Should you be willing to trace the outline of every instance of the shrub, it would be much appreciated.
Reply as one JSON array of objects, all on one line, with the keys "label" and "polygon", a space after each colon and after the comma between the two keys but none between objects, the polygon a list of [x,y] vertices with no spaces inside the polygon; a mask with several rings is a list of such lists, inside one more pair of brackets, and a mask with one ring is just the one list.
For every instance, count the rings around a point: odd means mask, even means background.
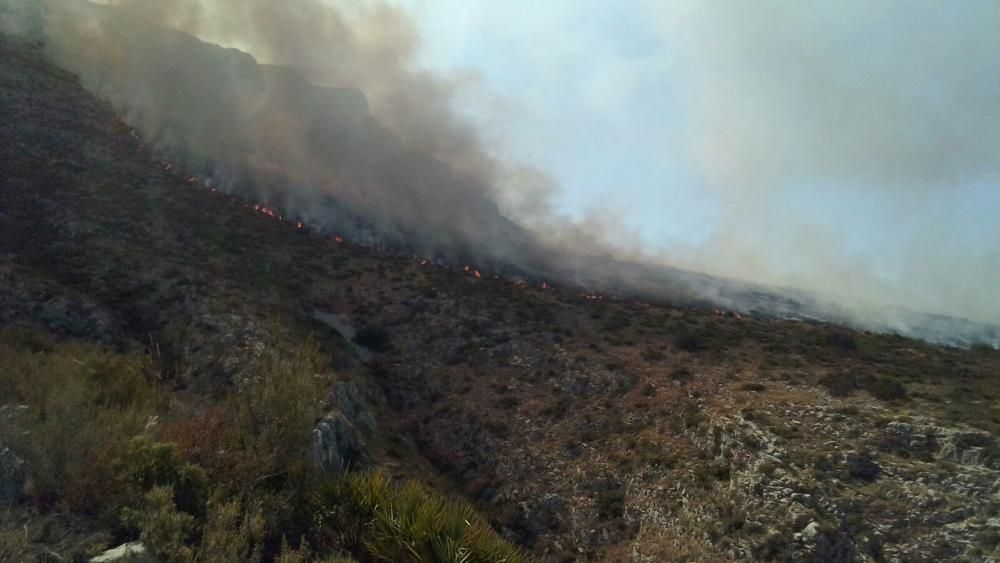
[{"label": "shrub", "polygon": [[655,349],[645,349],[641,354],[642,359],[648,362],[653,363],[661,361],[666,358],[666,354],[659,350]]},{"label": "shrub", "polygon": [[882,377],[875,377],[864,381],[863,385],[865,390],[872,394],[875,398],[884,401],[892,401],[905,399],[907,396],[907,390],[903,384],[895,380]]},{"label": "shrub", "polygon": [[163,563],[189,563],[194,558],[194,551],[186,544],[195,527],[195,518],[189,514],[177,510],[173,500],[174,492],[168,487],[154,487],[144,496],[144,505],[139,509],[124,509],[122,519],[125,524],[138,530],[142,541],[148,549],[154,560]]},{"label": "shrub", "polygon": [[851,456],[848,460],[848,472],[851,478],[859,481],[868,483],[873,482],[878,479],[882,471],[879,465],[869,453],[862,453]]},{"label": "shrub", "polygon": [[366,555],[365,560],[393,562],[416,561],[460,561],[472,563],[492,563],[500,561],[511,563],[528,562],[527,556],[492,530],[466,502],[447,500],[428,493],[417,482],[393,483],[380,472],[368,472],[348,475],[338,480],[329,482],[325,488],[322,497],[331,517],[339,524],[345,538],[353,539],[355,549]]},{"label": "shrub", "polygon": [[674,370],[669,375],[670,379],[681,382],[686,382],[692,379],[693,375],[689,369],[685,367],[681,367]]},{"label": "shrub", "polygon": [[388,350],[391,344],[388,332],[383,328],[369,325],[364,327],[357,332],[353,340],[355,344],[376,352],[382,352]]},{"label": "shrub", "polygon": [[243,510],[240,501],[217,501],[210,505],[202,534],[202,538],[197,560],[208,562],[239,562],[256,563],[262,560],[262,545],[266,522],[259,505],[254,505],[248,510]]},{"label": "shrub", "polygon": [[332,382],[332,377],[324,372],[326,366],[314,344],[308,342],[289,353],[273,352],[258,361],[256,378],[237,391],[229,408],[235,425],[232,447],[240,453],[233,460],[242,465],[229,478],[244,485],[266,475],[283,474],[291,466],[303,464],[311,442],[311,430],[320,410],[319,400]]},{"label": "shrub", "polygon": [[829,374],[820,379],[818,383],[827,389],[830,394],[835,397],[845,397],[855,392],[857,388],[857,381],[853,374],[847,373],[838,373],[836,374]]},{"label": "shrub", "polygon": [[850,352],[858,350],[857,342],[851,333],[841,332],[832,332],[826,336],[826,343],[831,347]]},{"label": "shrub", "polygon": [[156,383],[147,357],[113,353],[93,345],[77,343],[56,343],[33,331],[0,331],[0,401],[27,406],[0,427],[0,438],[25,460],[30,470],[37,500],[46,503],[61,501],[82,512],[94,512],[105,507],[100,500],[109,487],[109,464],[126,445],[131,437],[143,431],[146,424],[163,404],[160,388]]},{"label": "shrub", "polygon": [[700,336],[691,331],[686,331],[675,336],[674,341],[675,346],[680,349],[687,352],[693,353],[701,351],[707,348],[707,346]]},{"label": "shrub", "polygon": [[172,500],[179,510],[196,516],[204,514],[207,491],[207,481],[204,471],[199,467],[185,461],[174,444],[155,443],[149,438],[140,436],[132,439],[124,455],[113,462],[112,467],[117,481],[128,498],[140,498],[155,487],[169,487],[174,495]]},{"label": "shrub", "polygon": [[834,397],[845,397],[860,389],[867,391],[875,398],[882,401],[892,401],[904,399],[908,396],[906,388],[902,383],[891,378],[874,376],[867,374],[858,374],[854,372],[846,372],[837,374],[828,374],[819,381],[820,385],[826,388]]}]

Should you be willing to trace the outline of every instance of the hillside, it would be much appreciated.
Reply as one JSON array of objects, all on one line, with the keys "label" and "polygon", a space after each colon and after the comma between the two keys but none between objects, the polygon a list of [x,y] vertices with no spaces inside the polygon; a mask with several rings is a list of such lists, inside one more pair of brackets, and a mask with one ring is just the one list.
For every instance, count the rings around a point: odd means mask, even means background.
[{"label": "hillside", "polygon": [[[440,496],[471,501],[484,520],[459,510],[476,524],[473,545],[489,561],[508,548],[488,528],[544,561],[991,560],[1000,550],[1000,352],[984,347],[959,349],[829,325],[595,294],[556,280],[530,283],[470,264],[437,262],[280,219],[258,202],[215,191],[186,169],[155,154],[125,120],[82,88],[78,78],[49,64],[36,49],[3,43],[0,61],[0,317],[5,364],[0,369],[1,441],[26,463],[27,485],[0,521],[10,560],[53,560],[94,555],[149,530],[142,517],[120,520],[108,507],[132,509],[144,498],[146,513],[195,518],[198,532],[174,535],[171,547],[208,552],[212,529],[228,530],[271,558],[285,540],[305,538],[310,550],[368,560],[405,560],[411,556],[389,549],[384,522],[360,490],[380,479],[354,470],[378,468],[396,482],[412,479]],[[174,502],[135,487],[136,479],[112,480],[130,458],[166,456]],[[190,472],[203,473],[215,496],[184,507]],[[77,455],[70,482],[51,478],[73,464],[46,460],[46,451]],[[96,398],[82,402],[67,394],[83,378]],[[259,514],[278,515],[257,527],[251,505],[260,500]],[[239,501],[229,521],[215,507]],[[171,444],[176,456],[161,454],[151,444]],[[144,434],[149,444],[127,445],[132,434]],[[85,403],[90,410],[58,409]]]}]

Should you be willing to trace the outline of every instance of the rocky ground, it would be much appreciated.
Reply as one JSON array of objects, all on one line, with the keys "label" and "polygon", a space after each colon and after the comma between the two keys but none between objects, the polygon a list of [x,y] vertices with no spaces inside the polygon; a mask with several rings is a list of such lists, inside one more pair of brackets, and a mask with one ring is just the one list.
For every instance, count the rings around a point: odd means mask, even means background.
[{"label": "rocky ground", "polygon": [[[963,350],[814,323],[768,319],[592,295],[554,280],[544,286],[477,271],[475,264],[432,264],[418,256],[356,244],[262,212],[253,202],[213,191],[156,156],[124,121],[80,88],[75,78],[47,64],[36,50],[0,43],[0,324],[37,324],[62,336],[145,350],[170,373],[177,396],[213,398],[250,376],[246,368],[261,351],[311,335],[322,342],[342,377],[330,394],[328,416],[317,422],[315,454],[331,470],[375,464],[472,499],[500,531],[547,561],[800,561],[1000,561],[1000,353],[986,348]],[[18,473],[17,463],[0,453],[3,479]]]}]

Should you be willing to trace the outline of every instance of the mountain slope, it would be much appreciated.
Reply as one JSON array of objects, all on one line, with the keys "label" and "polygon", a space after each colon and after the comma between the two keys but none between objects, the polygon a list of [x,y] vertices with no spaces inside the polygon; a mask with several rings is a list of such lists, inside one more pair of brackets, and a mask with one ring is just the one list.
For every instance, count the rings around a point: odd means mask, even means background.
[{"label": "mountain slope", "polygon": [[[378,424],[356,459],[470,498],[500,532],[545,560],[856,560],[863,557],[905,560],[965,560],[997,555],[998,456],[1000,353],[984,348],[962,350],[827,325],[609,298],[567,285],[530,284],[471,267],[434,265],[415,255],[378,250],[278,219],[249,201],[218,192],[153,152],[113,110],[86,92],[75,77],[47,63],[39,51],[3,43],[0,85],[0,322],[39,325],[63,338],[74,338],[152,357],[162,371],[168,395],[198,421],[255,379],[261,357],[311,338],[342,382],[351,382]],[[30,494],[25,503],[51,510]],[[361,418],[344,413],[351,426],[361,426]],[[357,330],[357,346],[342,337]]]}]

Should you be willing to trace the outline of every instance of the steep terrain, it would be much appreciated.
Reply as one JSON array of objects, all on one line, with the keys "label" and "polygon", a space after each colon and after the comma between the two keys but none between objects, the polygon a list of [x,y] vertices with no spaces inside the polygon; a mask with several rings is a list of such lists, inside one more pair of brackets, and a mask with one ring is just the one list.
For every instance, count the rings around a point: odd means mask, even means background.
[{"label": "steep terrain", "polygon": [[[330,473],[372,465],[470,500],[501,534],[546,561],[888,560],[893,561],[997,560],[1000,538],[1000,353],[989,348],[957,349],[818,323],[740,315],[725,311],[605,297],[556,281],[528,283],[461,263],[449,265],[377,248],[280,218],[257,202],[219,193],[153,152],[123,119],[80,87],[77,77],[50,65],[37,49],[2,44],[0,59],[0,324],[34,325],[65,339],[96,343],[103,349],[144,355],[155,364],[169,399],[198,425],[210,421],[211,409],[254,380],[260,358],[311,338],[337,376],[324,391],[309,453]],[[64,514],[74,534],[107,525],[44,500],[35,485],[3,525],[20,530],[23,515]],[[188,459],[210,466],[221,453],[187,448]],[[183,434],[167,423],[158,440]],[[19,407],[0,395],[5,414]]]}]

